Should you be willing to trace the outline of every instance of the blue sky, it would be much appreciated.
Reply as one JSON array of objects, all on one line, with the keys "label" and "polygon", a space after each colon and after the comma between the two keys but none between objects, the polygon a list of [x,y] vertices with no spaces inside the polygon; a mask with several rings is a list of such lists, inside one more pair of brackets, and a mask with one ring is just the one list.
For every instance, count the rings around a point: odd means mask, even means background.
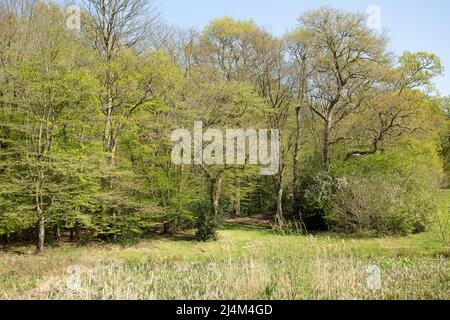
[{"label": "blue sky", "polygon": [[180,27],[193,27],[200,29],[215,17],[230,16],[241,19],[251,19],[275,34],[280,35],[296,25],[296,18],[303,12],[309,9],[327,5],[348,10],[365,12],[370,5],[377,5],[381,10],[381,23],[383,28],[387,29],[391,41],[390,48],[393,52],[400,53],[405,50],[412,51],[426,51],[435,53],[440,57],[446,69],[445,75],[436,80],[436,84],[441,93],[445,95],[450,95],[450,1],[446,0],[319,0],[278,0],[274,1],[264,0],[155,0],[162,17],[168,24]]}]

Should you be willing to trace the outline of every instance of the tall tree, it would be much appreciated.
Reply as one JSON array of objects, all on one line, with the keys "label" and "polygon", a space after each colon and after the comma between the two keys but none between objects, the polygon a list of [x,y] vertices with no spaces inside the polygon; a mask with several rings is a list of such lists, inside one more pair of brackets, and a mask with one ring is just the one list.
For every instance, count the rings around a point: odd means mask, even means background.
[{"label": "tall tree", "polygon": [[127,96],[126,98],[122,96],[129,89],[123,86],[122,74],[128,66],[126,59],[130,58],[130,51],[136,50],[146,37],[150,35],[155,26],[157,16],[151,2],[144,0],[87,0],[83,2],[85,12],[82,21],[83,39],[85,43],[95,49],[100,58],[101,80],[101,89],[98,98],[101,103],[101,109],[105,116],[104,141],[105,150],[108,154],[108,162],[113,165],[117,149],[119,135],[123,125],[122,119],[128,117],[136,107],[147,101],[151,92],[150,83],[143,83],[142,92],[139,96],[133,97]]},{"label": "tall tree", "polygon": [[309,93],[311,100],[310,109],[323,125],[322,142],[322,159],[324,168],[329,171],[331,163],[331,147],[343,139],[338,134],[339,127],[343,121],[361,107],[370,96],[379,77],[377,70],[380,65],[388,62],[385,53],[385,39],[366,26],[364,15],[343,12],[335,9],[324,8],[308,12],[300,17],[300,27],[313,35],[314,60],[315,70],[311,80],[313,88]]},{"label": "tall tree", "polygon": [[[151,2],[144,0],[84,0],[81,24],[82,28],[80,38],[82,42],[96,52],[98,58],[93,66],[99,80],[99,86],[97,96],[100,109],[104,116],[103,141],[105,155],[105,171],[101,180],[104,191],[102,200],[104,207],[103,212],[107,215],[101,218],[106,221],[105,225],[114,239],[116,240],[119,227],[120,215],[129,216],[131,212],[140,211],[142,206],[132,199],[136,191],[131,179],[123,179],[133,173],[126,166],[119,163],[117,157],[120,138],[130,125],[130,120],[137,108],[142,107],[155,99],[151,71],[146,60],[145,46],[147,40],[155,29],[157,24],[157,14]],[[111,221],[108,216],[112,217]]]},{"label": "tall tree", "polygon": [[55,206],[61,205],[60,201],[77,187],[66,175],[61,174],[64,167],[69,167],[78,161],[58,154],[58,136],[61,132],[64,115],[75,111],[82,104],[89,103],[90,81],[89,74],[79,66],[75,48],[76,44],[74,34],[66,30],[64,17],[59,7],[55,5],[48,5],[38,2],[29,8],[27,19],[18,18],[20,27],[26,40],[14,55],[14,59],[6,70],[9,79],[5,85],[6,93],[3,97],[2,122],[2,130],[10,130],[7,148],[2,153],[2,166],[6,172],[2,177],[2,192],[12,203],[16,202],[23,213],[33,212],[36,219],[37,240],[36,251],[41,252],[44,248],[46,219],[50,218],[50,214]]},{"label": "tall tree", "polygon": [[[426,107],[421,110],[425,97],[417,90],[421,88],[430,88],[432,78],[442,73],[441,62],[435,55],[423,52],[414,53],[406,52],[398,60],[398,64],[394,69],[389,65],[384,66],[385,73],[373,97],[366,102],[363,114],[368,117],[352,126],[359,129],[353,132],[353,139],[345,139],[356,141],[356,145],[367,144],[367,137],[369,137],[370,146],[363,149],[352,150],[346,155],[346,159],[356,156],[371,155],[380,151],[382,143],[391,138],[397,138],[403,134],[412,133],[426,129],[426,121],[420,120]],[[362,137],[358,132],[362,132]]]},{"label": "tall tree", "polygon": [[295,133],[294,150],[292,167],[293,173],[292,183],[293,203],[293,214],[300,219],[300,223],[303,223],[302,213],[300,211],[300,178],[301,174],[300,169],[300,152],[303,129],[302,118],[302,112],[308,107],[310,90],[312,90],[311,85],[311,77],[315,70],[313,62],[314,54],[314,50],[311,42],[313,38],[313,34],[304,30],[299,28],[288,34],[285,38],[286,48],[288,55],[288,75],[295,106],[295,122],[296,126]]},{"label": "tall tree", "polygon": [[[260,108],[261,104],[252,86],[248,81],[251,76],[251,61],[254,57],[253,34],[259,32],[257,26],[251,21],[239,21],[226,17],[224,18],[216,19],[209,24],[200,35],[198,43],[194,48],[193,60],[198,69],[191,74],[198,74],[198,70],[202,70],[204,74],[202,78],[213,85],[211,90],[207,91],[210,96],[209,100],[208,111],[203,113],[201,118],[206,128],[219,125],[225,128],[230,127],[244,127],[255,122],[248,115],[255,114],[255,110]],[[214,215],[219,215],[219,204],[225,175],[234,170],[235,186],[236,192],[238,192],[240,182],[240,178],[237,172],[233,166],[226,165],[220,168],[216,166],[211,167],[202,165],[202,170],[210,182],[210,194]],[[239,199],[235,203],[237,212],[239,212]]]}]

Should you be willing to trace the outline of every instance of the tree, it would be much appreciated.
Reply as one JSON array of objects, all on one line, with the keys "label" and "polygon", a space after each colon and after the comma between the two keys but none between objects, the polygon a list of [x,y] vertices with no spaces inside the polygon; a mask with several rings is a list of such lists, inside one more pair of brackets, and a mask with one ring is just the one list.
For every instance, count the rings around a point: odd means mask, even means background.
[{"label": "tree", "polygon": [[[398,229],[406,233],[424,230],[429,212],[434,208],[434,194],[441,181],[442,157],[448,170],[448,99],[439,96],[433,86],[434,77],[442,73],[443,67],[438,57],[427,52],[405,53],[398,58],[386,51],[386,38],[367,28],[363,15],[327,8],[309,11],[301,16],[297,28],[280,39],[253,22],[225,17],[214,20],[201,31],[176,29],[161,23],[152,3],[145,0],[83,0],[81,31],[71,31],[66,28],[64,8],[54,3],[37,0],[0,0],[0,235],[4,240],[37,239],[37,252],[42,251],[45,242],[63,238],[70,232],[71,241],[101,240],[127,243],[158,232],[172,233],[197,227],[198,240],[215,239],[221,216],[274,212],[273,221],[281,230],[316,229],[339,228],[352,232],[363,230],[392,234]],[[270,141],[281,140],[280,150],[272,144],[270,153],[280,159],[276,175],[266,177],[248,150],[255,145],[254,128],[273,130]],[[183,150],[183,157],[194,161],[192,166],[172,160],[175,151],[181,149],[172,133],[192,128],[192,123],[204,138]],[[230,144],[241,152],[220,157]],[[232,142],[225,148],[223,137]],[[260,149],[266,140],[259,137]],[[220,129],[230,129],[230,136]]]},{"label": "tree", "polygon": [[72,113],[81,105],[89,102],[89,96],[91,80],[89,74],[78,66],[78,58],[74,53],[75,40],[74,35],[64,29],[64,18],[59,7],[38,3],[31,7],[28,18],[18,22],[21,27],[28,31],[33,30],[20,47],[11,63],[5,71],[9,75],[5,87],[7,91],[3,94],[2,123],[2,131],[8,132],[8,139],[2,154],[2,191],[3,196],[11,203],[16,203],[22,213],[34,213],[36,218],[37,242],[36,248],[37,254],[44,249],[45,233],[45,224],[55,206],[62,205],[61,201],[78,187],[67,173],[62,174],[63,168],[73,167],[74,172],[80,169],[76,164],[76,159],[71,159],[58,154],[59,144],[57,140],[64,126],[62,120],[64,113]]},{"label": "tree", "polygon": [[429,107],[423,105],[429,99],[416,89],[430,87],[432,78],[442,73],[442,68],[440,60],[434,55],[423,52],[416,53],[416,54],[405,52],[399,59],[399,64],[393,71],[388,65],[386,72],[387,76],[385,76],[374,96],[368,101],[363,114],[368,118],[354,126],[363,132],[363,137],[353,134],[353,139],[362,143],[366,141],[365,137],[369,137],[370,147],[365,150],[353,150],[346,155],[346,159],[356,156],[360,156],[374,154],[380,151],[382,143],[390,138],[397,138],[406,133],[412,134],[422,130],[426,130],[431,129],[425,126],[426,119],[431,119],[434,117],[429,114],[424,119],[420,120]]},{"label": "tree", "polygon": [[[442,154],[444,158],[445,170],[447,174],[446,176],[449,177],[450,169],[450,95],[449,97],[445,97],[441,103],[441,109],[444,110],[446,117],[446,126],[444,126],[444,132],[441,139],[443,141],[441,142],[442,148]],[[446,182],[447,186],[450,185],[450,181],[448,177]]]},{"label": "tree", "polygon": [[358,14],[350,14],[334,9],[324,8],[307,12],[299,19],[301,27],[313,35],[312,45],[315,53],[314,58],[315,71],[311,80],[313,88],[310,92],[310,109],[323,125],[322,142],[322,151],[323,165],[326,170],[330,170],[331,160],[331,147],[343,139],[338,134],[339,127],[343,120],[358,110],[373,93],[373,89],[379,79],[377,68],[388,61],[384,52],[385,44],[385,39],[377,35],[367,27],[363,16]]},{"label": "tree", "polygon": [[[255,115],[261,107],[261,102],[251,84],[245,82],[251,75],[251,65],[250,60],[254,58],[251,35],[259,31],[257,27],[252,21],[239,21],[226,17],[211,22],[200,35],[199,41],[193,50],[194,68],[191,68],[190,76],[196,77],[200,76],[199,71],[203,72],[202,81],[207,81],[206,88],[207,96],[201,96],[202,101],[193,102],[197,105],[202,105],[203,111],[200,118],[205,125],[205,129],[219,125],[223,127],[244,127],[255,122],[250,115]],[[236,190],[240,188],[240,177],[236,174],[236,167],[228,165],[221,166],[199,165],[210,184],[209,192],[213,214],[216,218],[220,212],[220,199],[223,188],[224,177],[234,171]],[[236,203],[236,211],[239,212],[240,194]],[[242,164],[241,168],[237,171],[243,171],[246,164]]]},{"label": "tree", "polygon": [[[148,66],[146,58],[141,46],[155,28],[157,21],[157,15],[152,3],[144,0],[85,0],[83,8],[81,41],[97,53],[98,59],[93,66],[99,81],[97,96],[100,109],[104,115],[104,125],[103,144],[106,155],[105,160],[105,172],[100,180],[105,193],[101,198],[104,207],[102,212],[113,217],[111,221],[101,214],[102,223],[105,225],[106,235],[112,234],[113,239],[117,239],[121,213],[125,217],[132,216],[132,212],[149,211],[148,206],[142,206],[132,198],[137,191],[133,185],[131,175],[133,171],[120,163],[117,158],[118,148],[122,134],[127,130],[134,112],[139,108],[147,105],[158,98],[154,94],[152,70]],[[131,179],[123,179],[127,176]]]},{"label": "tree", "polygon": [[292,188],[293,198],[293,212],[295,216],[299,217],[301,225],[303,222],[302,214],[300,211],[300,164],[300,149],[303,130],[302,125],[302,111],[309,106],[309,94],[311,89],[311,78],[315,70],[313,63],[314,51],[312,44],[313,35],[305,30],[299,28],[285,36],[286,49],[288,54],[288,75],[293,98],[295,102],[295,121],[296,125],[292,168],[293,172]]},{"label": "tree", "polygon": [[283,226],[285,222],[283,211],[283,204],[285,177],[287,169],[287,159],[293,143],[294,136],[288,128],[292,108],[293,100],[289,86],[287,85],[286,68],[284,57],[284,48],[283,43],[279,40],[264,35],[258,40],[260,41],[259,54],[255,64],[259,66],[259,69],[254,76],[255,85],[260,96],[264,100],[267,107],[266,111],[268,128],[279,130],[281,143],[279,153],[280,161],[279,171],[274,177],[277,203],[275,219],[277,225]]},{"label": "tree", "polygon": [[127,59],[135,59],[133,50],[149,35],[156,21],[156,14],[151,3],[144,0],[86,0],[83,5],[86,12],[83,16],[83,39],[85,43],[95,49],[101,59],[100,68],[101,89],[98,98],[101,103],[101,109],[105,116],[105,127],[104,140],[105,150],[108,154],[108,162],[113,164],[117,150],[118,138],[123,125],[122,119],[127,117],[139,106],[147,101],[151,93],[150,83],[143,81],[142,86],[142,91],[138,96],[126,98],[122,96],[129,90],[123,82],[127,83],[127,79],[123,77],[129,67]]},{"label": "tree", "polygon": [[[183,103],[189,116],[185,118],[192,121],[190,125],[191,127],[194,120],[203,123],[201,130],[224,128],[241,127],[252,122],[251,116],[257,114],[261,106],[261,102],[251,86],[245,83],[234,81],[203,79],[203,68],[199,67],[198,69],[194,69],[189,73],[184,90],[190,93]],[[207,181],[207,197],[211,211],[210,215],[204,213],[200,218],[199,224],[204,226],[203,219],[210,221],[214,226],[221,213],[220,202],[224,186],[225,177],[230,174],[235,170],[244,170],[246,162],[235,166],[231,164],[223,164],[215,153],[213,153],[212,162],[204,161],[205,157],[201,154],[197,154],[194,150],[194,157],[201,161],[195,161],[196,167]],[[202,147],[206,147],[210,144],[215,142],[216,137],[208,137],[211,139],[204,139]],[[211,230],[211,237],[215,239],[215,226]],[[208,237],[202,236],[203,240]]]}]

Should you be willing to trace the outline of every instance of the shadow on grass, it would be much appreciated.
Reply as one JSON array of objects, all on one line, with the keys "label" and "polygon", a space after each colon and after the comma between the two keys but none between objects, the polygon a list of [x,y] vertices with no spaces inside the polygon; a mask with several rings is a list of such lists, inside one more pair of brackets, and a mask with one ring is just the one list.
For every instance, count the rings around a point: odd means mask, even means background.
[{"label": "shadow on grass", "polygon": [[232,223],[228,222],[224,222],[221,227],[221,230],[245,230],[249,231],[262,230],[271,230],[271,226],[269,225],[256,225],[245,223],[240,223],[234,222]]}]

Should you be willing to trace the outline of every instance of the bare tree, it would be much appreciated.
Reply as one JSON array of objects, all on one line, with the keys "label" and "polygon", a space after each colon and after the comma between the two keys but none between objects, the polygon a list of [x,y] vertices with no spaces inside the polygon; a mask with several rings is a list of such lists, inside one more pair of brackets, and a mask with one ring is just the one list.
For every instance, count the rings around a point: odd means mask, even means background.
[{"label": "bare tree", "polygon": [[287,78],[287,66],[285,60],[285,49],[282,41],[273,38],[265,34],[261,34],[259,38],[256,42],[258,45],[256,58],[254,62],[253,77],[258,93],[264,100],[268,107],[267,118],[267,122],[270,128],[280,130],[280,166],[278,174],[274,175],[274,179],[276,190],[277,207],[275,219],[277,224],[281,226],[285,223],[283,212],[283,204],[285,177],[287,166],[287,160],[289,153],[292,148],[295,136],[287,127],[292,105],[293,105],[293,99]]},{"label": "bare tree", "polygon": [[83,15],[82,20],[82,29],[85,36],[86,43],[96,49],[106,61],[110,61],[121,49],[133,47],[138,45],[153,34],[157,28],[158,15],[152,1],[144,0],[83,0],[84,9],[87,14]]},{"label": "bare tree", "polygon": [[377,66],[387,61],[384,53],[385,39],[366,27],[364,16],[357,14],[349,14],[335,9],[323,8],[311,11],[300,18],[301,27],[313,34],[314,62],[316,68],[311,80],[313,89],[309,93],[311,100],[310,109],[317,118],[323,123],[322,146],[323,165],[328,171],[331,163],[331,157],[330,148],[344,138],[336,136],[340,124],[350,115],[360,108],[370,95],[374,86],[378,79]]},{"label": "bare tree", "polygon": [[313,38],[312,34],[303,29],[298,29],[288,34],[285,40],[288,57],[288,75],[293,98],[295,102],[295,123],[296,121],[294,148],[293,163],[293,177],[292,181],[293,207],[294,214],[301,219],[300,223],[304,222],[300,210],[300,152],[302,132],[302,112],[308,105],[309,100],[308,94],[311,90],[310,79],[315,70],[314,66],[312,62],[314,55],[314,50],[311,42]]},{"label": "bare tree", "polygon": [[[152,1],[142,0],[84,0],[84,14],[82,18],[83,41],[97,51],[104,63],[104,76],[103,83],[104,94],[99,98],[102,103],[102,110],[106,118],[105,123],[104,140],[105,150],[110,156],[109,161],[113,164],[116,153],[120,129],[120,125],[114,122],[116,113],[122,111],[123,102],[115,94],[120,76],[113,71],[112,65],[115,58],[123,51],[129,49],[139,49],[139,45],[147,38],[151,36],[157,26],[158,15]],[[129,111],[133,111],[136,105],[145,101],[150,90],[146,90],[145,95],[135,103],[128,104]]]}]

